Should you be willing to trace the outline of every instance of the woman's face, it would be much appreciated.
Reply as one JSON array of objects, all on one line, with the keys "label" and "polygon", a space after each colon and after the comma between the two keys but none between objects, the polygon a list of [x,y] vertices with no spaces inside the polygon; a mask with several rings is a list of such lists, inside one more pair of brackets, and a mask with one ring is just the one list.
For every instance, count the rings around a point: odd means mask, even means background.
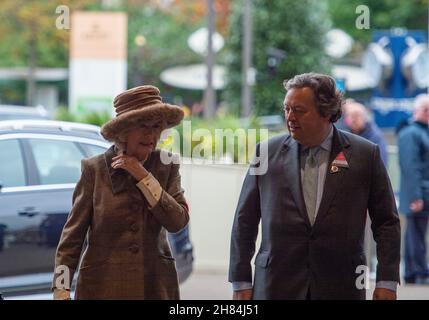
[{"label": "woman's face", "polygon": [[146,160],[149,155],[155,148],[160,137],[163,128],[162,121],[155,121],[150,123],[146,123],[140,127],[131,130],[127,133],[126,140],[126,154],[135,157],[140,161]]}]

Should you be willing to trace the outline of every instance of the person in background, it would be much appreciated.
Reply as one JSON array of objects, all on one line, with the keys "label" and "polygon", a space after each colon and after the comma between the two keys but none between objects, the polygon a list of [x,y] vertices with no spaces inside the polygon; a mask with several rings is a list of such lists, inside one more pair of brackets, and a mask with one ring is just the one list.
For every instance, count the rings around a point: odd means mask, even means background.
[{"label": "person in background", "polygon": [[401,174],[400,185],[400,204],[399,208],[400,212],[406,216],[405,247],[405,272],[404,279],[406,283],[429,284],[429,272],[427,264],[426,247],[426,239],[429,211],[429,131],[428,127],[429,121],[429,95],[425,94],[419,96],[415,99],[413,117],[412,122],[408,125],[403,127],[399,132],[398,138],[399,156],[399,162]]},{"label": "person in background", "polygon": [[388,157],[387,148],[385,140],[381,131],[377,126],[371,119],[368,111],[365,106],[353,100],[348,99],[350,100],[346,100],[343,110],[344,112],[344,129],[352,133],[360,136],[370,141],[379,146],[380,150],[381,157],[386,167],[388,163]]}]

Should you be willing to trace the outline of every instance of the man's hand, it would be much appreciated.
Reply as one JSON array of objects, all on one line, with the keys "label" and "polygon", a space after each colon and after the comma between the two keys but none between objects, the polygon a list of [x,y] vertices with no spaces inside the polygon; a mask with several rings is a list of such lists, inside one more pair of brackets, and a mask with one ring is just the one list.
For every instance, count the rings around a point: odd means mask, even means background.
[{"label": "man's hand", "polygon": [[140,181],[148,175],[148,171],[144,168],[142,164],[137,158],[130,156],[122,154],[117,156],[116,156],[112,159],[113,161],[111,165],[114,169],[122,168],[123,169],[130,173],[137,181]]},{"label": "man's hand", "polygon": [[382,288],[376,288],[374,291],[373,296],[373,300],[397,300],[397,297],[396,292],[393,291],[388,289]]},{"label": "man's hand", "polygon": [[415,213],[423,211],[424,203],[422,199],[420,199],[412,202],[409,207],[411,211]]},{"label": "man's hand", "polygon": [[233,300],[252,300],[253,289],[244,289],[246,290],[242,290],[234,291],[233,294]]},{"label": "man's hand", "polygon": [[71,300],[70,296],[70,292],[67,290],[63,289],[59,289],[55,288],[54,291],[54,300]]}]

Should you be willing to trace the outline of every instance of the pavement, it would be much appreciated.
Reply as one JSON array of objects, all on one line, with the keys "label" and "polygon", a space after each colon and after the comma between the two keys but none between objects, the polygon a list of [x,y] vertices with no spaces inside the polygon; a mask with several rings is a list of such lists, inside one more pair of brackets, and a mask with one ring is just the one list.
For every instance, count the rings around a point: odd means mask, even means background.
[{"label": "pavement", "polygon": [[[232,293],[231,284],[227,282],[227,272],[211,271],[195,271],[181,287],[181,298],[185,300],[226,300],[231,299]],[[429,285],[401,285],[398,289],[398,300],[429,300]],[[375,284],[374,282],[370,282],[370,288],[367,292],[367,299],[371,299]]]},{"label": "pavement", "polygon": [[[229,300],[232,296],[231,284],[227,280],[227,272],[217,270],[209,271],[205,270],[203,271],[194,271],[184,284],[182,284],[180,288],[181,292],[181,299],[186,300]],[[429,285],[401,285],[398,289],[398,300],[429,300]],[[52,299],[52,293],[47,293],[45,294],[41,294],[8,298],[8,300],[48,300]],[[374,282],[371,282],[370,288],[367,292],[367,299],[371,298],[374,287]]]}]

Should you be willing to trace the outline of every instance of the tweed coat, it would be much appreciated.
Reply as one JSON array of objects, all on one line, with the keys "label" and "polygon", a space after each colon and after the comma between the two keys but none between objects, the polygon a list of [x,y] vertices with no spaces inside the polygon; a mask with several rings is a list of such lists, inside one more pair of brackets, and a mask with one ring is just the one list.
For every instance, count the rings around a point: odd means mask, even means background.
[{"label": "tweed coat", "polygon": [[[125,170],[111,168],[112,159],[116,154],[114,145],[106,153],[82,161],[82,174],[73,194],[73,206],[63,230],[56,254],[55,266],[67,266],[70,271],[70,283],[75,272],[79,271],[75,295],[75,299],[179,299],[178,279],[174,261],[167,239],[167,232],[179,232],[189,221],[188,209],[181,184],[178,164],[162,164],[160,154],[166,151],[155,150],[143,165],[159,182],[163,190],[159,201],[152,209],[136,185],[137,181]],[[59,272],[54,275],[53,287],[56,287]],[[86,247],[81,255],[84,242],[86,242]]]}]

